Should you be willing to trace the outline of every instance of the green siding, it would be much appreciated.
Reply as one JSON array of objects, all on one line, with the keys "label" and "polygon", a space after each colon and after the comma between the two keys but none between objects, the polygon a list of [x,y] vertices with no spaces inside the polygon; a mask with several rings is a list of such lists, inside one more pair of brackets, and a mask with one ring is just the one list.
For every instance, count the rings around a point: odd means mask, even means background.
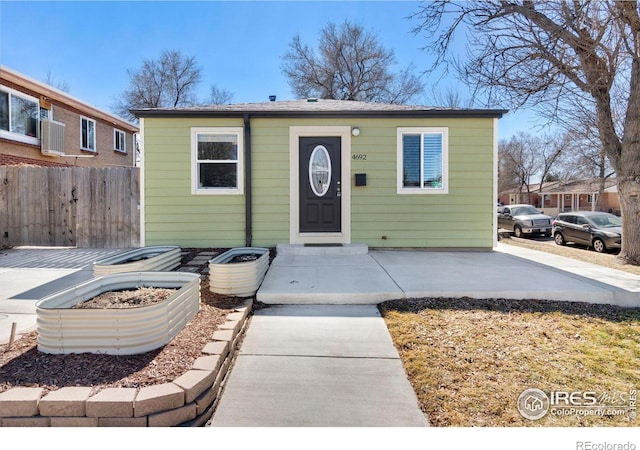
[{"label": "green siding", "polygon": [[[352,243],[365,243],[372,247],[490,248],[493,244],[493,224],[495,208],[493,204],[493,119],[268,119],[252,118],[251,123],[253,186],[253,245],[270,247],[289,240],[289,126],[359,126],[361,135],[351,139],[351,154],[366,154],[366,161],[351,160]],[[243,126],[242,119],[146,118],[144,124],[145,214],[146,245],[174,244],[186,247],[222,247],[241,246],[245,245],[244,195],[191,195],[191,179],[190,127]],[[449,194],[425,195],[396,194],[397,127],[449,127]],[[354,187],[354,173],[367,173],[367,187]]]},{"label": "green siding", "polygon": [[[365,242],[372,247],[432,247],[439,248],[462,247],[479,247],[490,248],[493,244],[493,135],[493,121],[489,119],[441,119],[392,121],[388,120],[363,121],[360,125],[361,135],[352,140],[352,154],[367,154],[366,161],[352,161],[352,173],[367,173],[367,187],[352,187],[352,242]],[[413,127],[448,127],[449,143],[449,194],[397,194],[396,154],[397,127]]]},{"label": "green siding", "polygon": [[289,125],[286,120],[271,120],[253,119],[251,123],[252,139],[252,154],[253,188],[252,192],[253,200],[253,244],[259,246],[273,247],[278,243],[284,243],[289,242]]},{"label": "green siding", "polygon": [[191,194],[191,127],[218,126],[243,126],[243,120],[226,119],[213,121],[206,119],[179,120],[171,119],[144,119],[144,156],[145,216],[146,245],[172,244],[187,247],[236,246],[244,242],[244,196],[235,195],[213,196]]}]

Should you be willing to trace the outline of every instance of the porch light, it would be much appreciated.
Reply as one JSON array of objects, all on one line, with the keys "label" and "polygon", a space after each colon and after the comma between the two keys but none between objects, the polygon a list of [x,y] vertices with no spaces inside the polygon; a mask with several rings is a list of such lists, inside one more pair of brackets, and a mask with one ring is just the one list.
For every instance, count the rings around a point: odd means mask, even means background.
[{"label": "porch light", "polygon": [[357,127],[353,127],[352,130],[352,135],[355,136],[359,136],[360,132],[360,129]]}]

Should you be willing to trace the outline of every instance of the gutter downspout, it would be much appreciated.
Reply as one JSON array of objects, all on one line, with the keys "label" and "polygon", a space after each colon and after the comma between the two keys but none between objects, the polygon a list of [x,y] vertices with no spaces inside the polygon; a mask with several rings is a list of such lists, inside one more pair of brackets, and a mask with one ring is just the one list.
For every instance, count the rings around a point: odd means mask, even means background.
[{"label": "gutter downspout", "polygon": [[250,116],[246,112],[243,117],[244,121],[244,144],[245,148],[244,161],[244,174],[245,206],[245,247],[252,247],[252,182],[251,159],[251,139]]}]

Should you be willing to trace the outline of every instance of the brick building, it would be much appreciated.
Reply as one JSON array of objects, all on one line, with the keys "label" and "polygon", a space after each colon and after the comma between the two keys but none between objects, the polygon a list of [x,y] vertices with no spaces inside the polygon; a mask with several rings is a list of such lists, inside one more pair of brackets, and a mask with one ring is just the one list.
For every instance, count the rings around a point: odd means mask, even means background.
[{"label": "brick building", "polygon": [[0,165],[29,164],[43,166],[86,166],[95,167],[118,166],[136,166],[135,134],[139,132],[137,126],[79,100],[59,90],[28,77],[4,66],[0,66]]}]

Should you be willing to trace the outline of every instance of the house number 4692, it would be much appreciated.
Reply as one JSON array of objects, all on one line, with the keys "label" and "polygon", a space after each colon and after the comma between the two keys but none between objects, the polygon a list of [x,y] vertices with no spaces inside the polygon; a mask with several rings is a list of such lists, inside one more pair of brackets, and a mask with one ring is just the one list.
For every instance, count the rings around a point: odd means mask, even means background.
[{"label": "house number 4692", "polygon": [[353,154],[352,156],[352,160],[360,160],[362,161],[367,160],[367,155],[365,154]]}]

